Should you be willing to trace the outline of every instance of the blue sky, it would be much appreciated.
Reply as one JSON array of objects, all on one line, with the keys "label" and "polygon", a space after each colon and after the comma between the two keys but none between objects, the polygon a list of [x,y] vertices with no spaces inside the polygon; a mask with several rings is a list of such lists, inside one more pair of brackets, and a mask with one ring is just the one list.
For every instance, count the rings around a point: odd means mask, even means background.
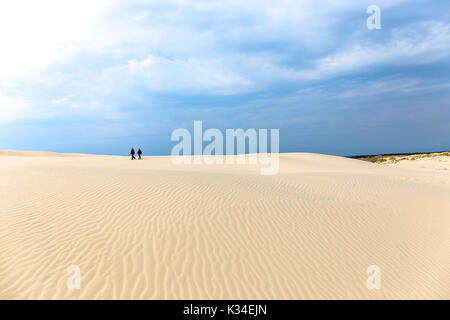
[{"label": "blue sky", "polygon": [[[38,150],[108,154],[127,154],[131,146],[142,148],[146,154],[169,154],[175,143],[170,141],[170,133],[177,128],[193,129],[193,120],[203,120],[203,128],[280,128],[280,152],[314,152],[343,155],[448,150],[450,145],[450,6],[447,0],[423,1],[289,1],[180,1],[19,1],[0,3],[0,149]],[[381,30],[368,30],[366,8],[372,3],[381,7]]]}]

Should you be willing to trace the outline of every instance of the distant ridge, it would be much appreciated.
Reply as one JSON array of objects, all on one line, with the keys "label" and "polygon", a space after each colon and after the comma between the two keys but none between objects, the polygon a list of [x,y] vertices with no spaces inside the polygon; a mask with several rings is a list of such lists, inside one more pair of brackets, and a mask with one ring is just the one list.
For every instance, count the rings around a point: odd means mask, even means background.
[{"label": "distant ridge", "polygon": [[351,158],[355,159],[372,157],[381,156],[404,156],[426,154],[445,153],[450,152],[450,150],[444,150],[442,151],[425,152],[421,152],[401,153],[392,153],[378,154],[358,155],[346,156],[344,157]]}]

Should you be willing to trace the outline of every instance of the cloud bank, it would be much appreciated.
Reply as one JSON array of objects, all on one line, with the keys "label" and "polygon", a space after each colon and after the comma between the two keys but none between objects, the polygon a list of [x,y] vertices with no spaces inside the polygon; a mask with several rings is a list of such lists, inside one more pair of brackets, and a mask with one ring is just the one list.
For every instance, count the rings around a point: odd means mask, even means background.
[{"label": "cloud bank", "polygon": [[[398,150],[406,148],[430,149],[444,147],[449,142],[439,136],[449,132],[446,125],[431,125],[448,116],[449,95],[450,29],[447,2],[378,1],[382,14],[382,30],[367,30],[366,25],[368,0],[355,3],[336,1],[150,1],[19,1],[0,3],[0,37],[2,44],[0,55],[0,147],[67,151],[63,141],[54,140],[56,131],[62,139],[69,139],[80,152],[118,153],[135,140],[160,154],[170,153],[170,131],[181,126],[189,126],[193,120],[202,120],[207,125],[223,128],[250,127],[280,128],[281,151],[308,151],[344,154]],[[410,136],[424,135],[422,140],[410,139],[405,135],[386,144],[382,137],[376,139],[380,131],[399,136],[399,132],[413,130],[415,124],[417,129]],[[417,116],[407,124],[402,117],[408,104]],[[376,124],[367,120],[376,112],[386,116]],[[83,138],[87,128],[95,135],[88,143]],[[352,133],[356,130],[362,133],[357,137]],[[372,147],[367,147],[364,141],[370,141]],[[417,104],[427,105],[426,111]]]}]

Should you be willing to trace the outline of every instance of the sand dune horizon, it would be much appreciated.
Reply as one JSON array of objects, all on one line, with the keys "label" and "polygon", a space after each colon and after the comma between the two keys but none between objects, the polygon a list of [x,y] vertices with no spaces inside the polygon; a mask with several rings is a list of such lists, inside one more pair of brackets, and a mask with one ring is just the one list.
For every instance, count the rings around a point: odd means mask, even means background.
[{"label": "sand dune horizon", "polygon": [[[450,299],[449,267],[450,263],[450,157],[405,161],[393,164],[379,164],[335,156],[305,153],[280,154],[279,174],[261,177],[258,165],[173,165],[169,156],[146,157],[141,161],[130,161],[128,157],[0,150],[0,299]],[[367,288],[367,267],[377,265],[381,271],[381,289],[372,291]],[[69,266],[78,266],[81,273],[80,289],[68,290]]]}]

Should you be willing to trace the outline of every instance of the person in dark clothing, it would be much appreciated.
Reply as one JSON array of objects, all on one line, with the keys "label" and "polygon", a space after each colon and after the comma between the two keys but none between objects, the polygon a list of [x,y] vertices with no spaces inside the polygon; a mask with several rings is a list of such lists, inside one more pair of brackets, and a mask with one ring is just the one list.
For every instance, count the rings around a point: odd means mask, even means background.
[{"label": "person in dark clothing", "polygon": [[139,159],[141,159],[142,152],[140,148],[139,148],[137,152]]},{"label": "person in dark clothing", "polygon": [[135,152],[134,148],[132,148],[130,153],[131,157],[131,160],[134,160],[135,158],[134,154],[135,156]]}]

